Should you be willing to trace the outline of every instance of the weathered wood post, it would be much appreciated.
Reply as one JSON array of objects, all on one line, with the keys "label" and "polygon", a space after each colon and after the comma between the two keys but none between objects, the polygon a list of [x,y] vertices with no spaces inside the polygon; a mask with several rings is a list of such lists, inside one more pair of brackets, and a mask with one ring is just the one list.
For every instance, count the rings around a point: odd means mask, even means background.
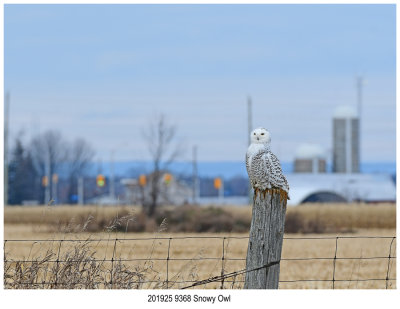
[{"label": "weathered wood post", "polygon": [[[268,189],[265,191],[256,193],[253,202],[252,217],[247,255],[246,264],[246,271],[244,289],[278,289],[279,281],[280,263],[283,239],[285,218],[287,202],[287,196],[286,192],[280,189]],[[279,262],[273,266],[267,267],[262,267],[273,262]],[[253,269],[259,270],[249,271]]]}]

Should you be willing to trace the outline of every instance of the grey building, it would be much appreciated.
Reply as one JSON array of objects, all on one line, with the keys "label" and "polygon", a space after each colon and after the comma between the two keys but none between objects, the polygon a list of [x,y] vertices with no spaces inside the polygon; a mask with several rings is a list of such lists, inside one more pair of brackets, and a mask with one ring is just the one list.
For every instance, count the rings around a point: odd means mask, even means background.
[{"label": "grey building", "polygon": [[322,148],[318,145],[312,144],[302,144],[296,151],[294,165],[294,173],[322,173],[326,172],[326,161],[324,157],[324,153]]},{"label": "grey building", "polygon": [[[160,179],[160,188],[159,199],[158,203],[165,205],[182,205],[192,200],[193,191],[190,187],[173,177],[170,182],[166,184],[164,179],[165,173]],[[124,203],[132,205],[138,205],[150,202],[150,187],[148,184],[143,187],[139,186],[139,181],[136,179],[121,179],[121,183],[125,188],[125,198]],[[151,177],[151,175],[146,175],[147,177]]]},{"label": "grey building", "polygon": [[358,173],[359,171],[360,156],[359,143],[359,121],[355,109],[349,106],[344,106],[336,108],[333,119],[333,173]]}]

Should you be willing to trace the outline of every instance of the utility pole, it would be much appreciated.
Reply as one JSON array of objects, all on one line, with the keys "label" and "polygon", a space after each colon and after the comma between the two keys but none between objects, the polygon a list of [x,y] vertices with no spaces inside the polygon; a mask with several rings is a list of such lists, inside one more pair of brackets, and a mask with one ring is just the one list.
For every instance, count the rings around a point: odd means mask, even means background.
[{"label": "utility pole", "polygon": [[220,176],[220,180],[221,184],[219,189],[218,191],[219,197],[219,201],[222,205],[223,204],[224,196],[224,181],[222,176]]},{"label": "utility pole", "polygon": [[356,78],[357,96],[357,110],[359,118],[361,119],[362,105],[362,93],[363,81],[363,77],[361,76],[357,76]]},{"label": "utility pole", "polygon": [[[50,181],[51,177],[50,172],[50,154],[49,149],[47,149],[47,153],[45,165],[45,174],[47,178],[47,184],[45,188],[45,194],[44,201],[44,205],[48,205],[50,202]],[[53,183],[52,185],[54,185]]]},{"label": "utility pole", "polygon": [[[247,103],[248,125],[248,147],[251,143],[251,139],[250,137],[252,130],[253,125],[252,122],[252,103],[251,98],[252,97],[248,96]],[[248,193],[249,203],[251,203],[253,198],[252,186],[251,185],[249,181],[248,186]]]},{"label": "utility pole", "polygon": [[358,130],[359,138],[358,147],[359,165],[361,165],[361,131],[362,127],[361,129],[362,120],[361,122],[362,114],[362,88],[364,83],[363,78],[362,76],[358,76],[356,77],[357,97],[357,102],[358,122]]},{"label": "utility pole", "polygon": [[78,180],[78,204],[80,205],[84,205],[84,190],[83,181],[83,177],[79,177]]},{"label": "utility pole", "polygon": [[193,193],[192,200],[193,204],[196,204],[197,202],[197,198],[199,194],[198,185],[198,178],[197,159],[197,146],[193,146],[193,153],[192,172],[192,178],[193,186],[192,191],[193,189],[192,195]]},{"label": "utility pole", "polygon": [[110,170],[110,197],[113,201],[115,198],[115,194],[114,177],[114,150],[111,151]]},{"label": "utility pole", "polygon": [[52,200],[54,200],[54,204],[57,204],[58,200],[57,194],[58,178],[58,174],[54,173],[53,172],[52,179]]},{"label": "utility pole", "polygon": [[8,91],[6,94],[5,101],[4,122],[4,205],[5,207],[8,203],[8,136],[9,116],[10,95]]},{"label": "utility pole", "polygon": [[252,144],[251,143],[250,135],[252,131],[252,103],[251,98],[252,97],[248,96],[247,105],[248,113],[248,145]]}]

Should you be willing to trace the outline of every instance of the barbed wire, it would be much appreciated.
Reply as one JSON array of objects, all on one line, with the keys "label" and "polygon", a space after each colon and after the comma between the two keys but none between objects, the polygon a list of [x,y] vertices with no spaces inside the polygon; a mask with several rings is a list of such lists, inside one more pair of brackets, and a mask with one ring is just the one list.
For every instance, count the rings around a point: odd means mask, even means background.
[{"label": "barbed wire", "polygon": [[199,281],[189,286],[187,286],[180,289],[186,289],[197,286],[207,284],[213,282],[220,282],[218,281],[224,282],[225,279],[238,276],[247,273],[263,269],[267,269],[272,266],[280,263],[280,261],[273,261],[262,266],[258,267],[248,270],[244,269],[219,276],[212,277],[204,280]]},{"label": "barbed wire", "polygon": [[[392,247],[397,236],[347,236],[293,237],[284,237],[284,240],[335,240],[335,252],[333,257],[307,257],[283,258],[279,261],[274,261],[250,270],[246,269],[225,273],[225,263],[228,261],[245,261],[245,258],[230,258],[225,255],[225,244],[226,240],[235,239],[248,239],[248,236],[178,236],[176,237],[154,237],[132,238],[99,238],[77,239],[12,239],[4,240],[4,263],[37,263],[39,260],[20,260],[6,259],[6,244],[12,242],[27,242],[40,243],[52,242],[59,243],[56,260],[49,259],[44,262],[49,263],[57,263],[57,268],[60,263],[73,262],[80,262],[80,260],[68,259],[60,259],[61,246],[63,242],[83,242],[85,243],[106,241],[114,243],[111,259],[98,259],[92,258],[91,262],[111,262],[111,277],[108,283],[113,289],[113,274],[115,262],[152,261],[166,261],[166,280],[164,281],[166,289],[170,288],[169,267],[170,261],[190,261],[213,260],[221,260],[221,275],[208,278],[201,280],[188,280],[174,281],[173,284],[190,284],[181,289],[191,288],[215,282],[221,282],[221,289],[224,289],[224,283],[235,283],[244,282],[244,280],[237,280],[237,277],[246,273],[263,269],[282,262],[323,260],[327,261],[331,260],[333,264],[332,279],[308,279],[286,280],[280,280],[279,283],[316,282],[332,282],[332,289],[335,289],[335,282],[355,282],[378,281],[386,281],[386,290],[390,281],[396,281],[396,279],[390,277],[391,262],[396,259],[396,255],[392,255]],[[374,260],[377,259],[388,259],[385,278],[349,279],[339,279],[335,278],[337,265],[337,260]],[[172,241],[187,239],[222,239],[222,257],[175,258],[170,255]],[[388,256],[346,257],[338,257],[338,239],[391,239]],[[116,258],[116,252],[117,244],[126,241],[148,241],[151,240],[168,240],[167,254],[166,258]],[[18,283],[27,286],[31,285],[54,286],[71,286],[71,283],[58,283],[56,274],[55,282]],[[160,282],[151,280],[130,281],[137,284]]]}]

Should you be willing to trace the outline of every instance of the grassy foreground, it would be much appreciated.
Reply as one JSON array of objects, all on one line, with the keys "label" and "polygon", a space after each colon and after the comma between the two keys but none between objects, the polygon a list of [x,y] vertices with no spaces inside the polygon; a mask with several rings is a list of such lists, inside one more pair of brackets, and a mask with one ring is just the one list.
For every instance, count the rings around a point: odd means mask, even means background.
[{"label": "grassy foreground", "polygon": [[[152,289],[181,288],[200,280],[244,269],[251,215],[250,207],[201,208],[195,207],[166,207],[161,209],[156,220],[146,220],[138,207],[88,207],[55,206],[49,207],[5,207],[4,239],[33,240],[26,242],[5,241],[4,288],[19,289],[35,288],[92,289],[112,288],[123,289]],[[396,251],[395,230],[395,205],[307,205],[288,209],[281,265],[280,288],[286,289],[309,288],[332,288],[332,274],[335,266],[335,288],[370,288],[375,289],[396,288],[396,280],[385,280],[386,276],[391,279],[396,278],[396,259],[388,259],[389,251],[393,257]],[[239,289],[243,287],[244,275],[239,275],[222,282],[211,283],[196,287],[200,289],[228,288]],[[390,238],[352,238],[367,235],[376,236],[387,236]],[[336,251],[335,238],[339,235],[352,237],[338,239]],[[159,218],[168,218],[158,224]],[[338,259],[334,262],[335,250]],[[152,231],[144,233],[137,230]],[[365,281],[372,278],[380,280]]]},{"label": "grassy foreground", "polygon": [[[244,269],[248,242],[248,233],[171,233],[164,231],[148,233],[101,232],[93,234],[84,232],[74,233],[34,233],[31,225],[6,225],[5,239],[45,239],[54,241],[7,242],[5,248],[4,281],[5,288],[12,289],[53,288],[72,289],[148,289],[183,288],[197,281]],[[321,240],[321,234],[285,234],[281,264],[280,289],[331,289],[334,264],[335,236],[395,236],[395,230],[379,229],[360,230],[355,233],[324,234]],[[386,276],[391,279],[396,279],[396,259],[391,258],[368,259],[372,257],[387,257],[390,250],[392,257],[396,254],[396,242],[391,243],[392,238],[379,239],[359,238],[339,238],[338,243],[337,258],[335,267],[335,289],[377,289],[396,288],[396,280],[385,281]],[[196,289],[242,289],[244,276],[240,275],[221,282],[215,282],[196,287]],[[59,239],[72,240],[96,240],[94,241],[60,242]],[[380,279],[371,281],[363,281],[366,279]],[[305,236],[310,239],[299,239]],[[59,263],[51,262],[58,259]],[[115,263],[110,262],[113,257]]]}]

